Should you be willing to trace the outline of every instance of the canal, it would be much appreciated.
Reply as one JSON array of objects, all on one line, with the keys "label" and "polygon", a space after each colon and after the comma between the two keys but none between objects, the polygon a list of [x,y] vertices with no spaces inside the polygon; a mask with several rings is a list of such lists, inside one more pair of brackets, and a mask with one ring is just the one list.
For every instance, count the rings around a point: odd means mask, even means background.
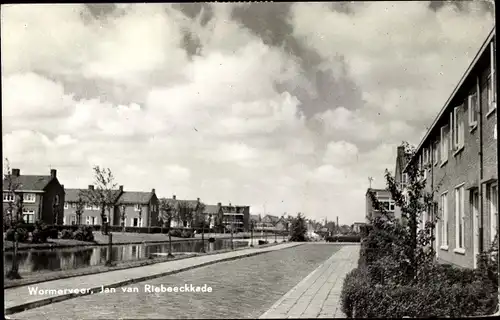
[{"label": "canal", "polygon": [[[20,251],[18,252],[19,272],[23,274],[30,273],[75,269],[106,264],[108,246],[92,246],[90,247],[58,248],[51,249]],[[168,242],[164,243],[113,245],[112,252],[112,257],[113,261],[128,261],[148,259],[151,256],[168,253],[169,246]],[[172,253],[200,253],[203,245],[201,240],[184,240],[186,241],[172,242]],[[210,252],[231,248],[231,239],[216,239],[215,242],[209,242],[205,239],[205,251]],[[4,274],[12,263],[12,251],[4,252]],[[250,239],[234,239],[234,248],[248,247],[250,244]],[[254,239],[253,243],[256,247],[259,239]],[[274,242],[274,239],[268,238],[269,243]],[[278,242],[283,241],[278,238]]]}]

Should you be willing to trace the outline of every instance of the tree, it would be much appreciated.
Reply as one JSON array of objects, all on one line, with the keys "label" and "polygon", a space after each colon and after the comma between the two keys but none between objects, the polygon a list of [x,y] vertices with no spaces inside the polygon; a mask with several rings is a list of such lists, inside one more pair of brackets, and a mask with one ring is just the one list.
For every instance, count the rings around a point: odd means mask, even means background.
[{"label": "tree", "polygon": [[170,229],[171,222],[174,216],[174,211],[175,213],[174,206],[166,199],[160,199],[159,207],[159,211],[162,229],[165,224],[168,224],[169,248],[168,257],[173,257],[172,250],[171,234]]},{"label": "tree", "polygon": [[193,215],[193,211],[194,209],[192,205],[187,201],[178,200],[178,209],[179,219],[183,222],[183,226],[187,226],[187,222],[189,221],[192,225]]},{"label": "tree", "polygon": [[196,215],[198,220],[201,220],[202,230],[202,252],[206,252],[205,249],[204,238],[204,234],[206,222],[206,211],[205,213],[206,205],[202,202],[198,201],[196,209]]},{"label": "tree", "polygon": [[79,196],[78,194],[78,199],[76,203],[76,211],[75,209],[76,221],[77,225],[81,225],[82,223],[82,216],[84,211],[85,201],[83,200],[84,198],[80,190]]},{"label": "tree", "polygon": [[[86,201],[88,201],[91,205],[99,207],[101,211],[101,219],[104,226],[104,222],[106,219],[106,210],[108,213],[107,219],[110,224],[111,220],[111,211],[114,206],[115,199],[116,193],[116,186],[115,179],[110,169],[108,168],[101,168],[95,165],[93,169],[94,173],[95,185],[93,189],[88,189],[81,192],[85,197]],[[101,232],[105,233],[104,227]]]},{"label": "tree", "polygon": [[[21,193],[16,192],[19,190],[20,184],[12,173],[8,159],[6,157],[5,161],[6,165],[3,183],[3,189],[7,191],[7,196],[8,197],[6,212],[9,218],[9,225],[14,234],[13,249],[13,256],[11,269],[6,276],[9,279],[21,279],[18,269],[18,263],[17,250],[18,252],[20,225],[22,216],[23,204],[23,197]],[[16,216],[14,217],[14,211]]]},{"label": "tree", "polygon": [[301,213],[299,212],[297,216],[297,217],[292,220],[291,228],[291,234],[290,241],[295,241],[302,242],[306,241],[306,238],[307,228],[305,219]]},{"label": "tree", "polygon": [[[406,168],[408,179],[406,190],[402,190],[388,170],[386,169],[385,176],[387,183],[387,189],[390,193],[395,203],[400,209],[403,223],[398,223],[392,213],[388,212],[386,207],[379,202],[374,192],[370,191],[369,196],[372,201],[374,209],[380,212],[382,216],[372,219],[373,229],[369,232],[367,240],[377,244],[370,254],[382,257],[377,261],[392,261],[394,269],[399,269],[402,281],[409,282],[417,280],[419,270],[425,270],[425,267],[433,262],[435,254],[434,249],[430,244],[434,241],[434,230],[438,217],[434,216],[431,221],[427,221],[423,229],[418,232],[418,227],[422,221],[423,211],[430,212],[434,206],[433,196],[434,190],[425,192],[425,181],[423,177],[423,172],[426,168],[419,168],[415,162],[409,162]],[[412,159],[416,149],[408,144],[404,143],[408,159]],[[378,272],[385,272],[383,266],[372,268]],[[373,261],[375,257],[365,257]]]},{"label": "tree", "polygon": [[121,206],[120,215],[122,227],[122,232],[125,232],[126,230],[126,206],[124,205]]}]

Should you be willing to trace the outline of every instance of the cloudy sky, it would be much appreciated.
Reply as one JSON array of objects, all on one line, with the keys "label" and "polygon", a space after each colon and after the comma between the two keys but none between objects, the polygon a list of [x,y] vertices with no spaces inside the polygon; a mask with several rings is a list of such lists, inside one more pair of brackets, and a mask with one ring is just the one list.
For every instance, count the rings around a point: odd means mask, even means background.
[{"label": "cloudy sky", "polygon": [[85,187],[93,182],[92,165],[109,167],[126,190],[156,190],[159,196],[197,199],[212,204],[219,202],[252,205],[251,213],[295,214],[299,211],[314,219],[339,217],[341,223],[363,222],[368,175],[374,177],[374,187],[385,187],[383,169],[394,170],[396,146],[403,140],[416,144],[444,103],[493,26],[493,10],[482,1],[455,3],[434,2],[312,3],[85,5],[2,5],[1,12],[3,152],[12,166],[27,174],[43,174],[56,167],[61,182],[67,187]]}]

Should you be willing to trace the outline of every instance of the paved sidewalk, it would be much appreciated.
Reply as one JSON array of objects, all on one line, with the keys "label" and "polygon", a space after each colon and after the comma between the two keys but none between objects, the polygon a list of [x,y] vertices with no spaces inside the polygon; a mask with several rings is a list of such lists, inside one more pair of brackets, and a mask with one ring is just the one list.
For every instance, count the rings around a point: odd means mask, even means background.
[{"label": "paved sidewalk", "polygon": [[186,259],[163,262],[147,266],[114,271],[103,273],[57,280],[7,289],[4,290],[6,314],[10,314],[19,312],[51,303],[64,300],[81,295],[81,294],[58,292],[36,295],[30,294],[29,288],[40,290],[89,289],[93,292],[101,292],[101,286],[108,287],[120,287],[133,283],[140,282],[210,264],[283,249],[300,245],[304,243],[285,243],[263,248],[253,248],[217,254],[195,257]]},{"label": "paved sidewalk", "polygon": [[340,294],[344,277],[351,270],[357,266],[360,246],[354,245],[344,246],[319,267],[311,273],[273,305],[267,312],[260,316],[260,319],[275,318],[346,318],[340,309]]}]

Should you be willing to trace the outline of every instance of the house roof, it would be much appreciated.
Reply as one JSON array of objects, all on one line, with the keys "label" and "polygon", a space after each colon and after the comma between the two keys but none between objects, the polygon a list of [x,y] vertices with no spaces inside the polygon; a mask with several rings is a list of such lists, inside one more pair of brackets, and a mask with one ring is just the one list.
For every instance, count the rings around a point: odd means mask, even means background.
[{"label": "house roof", "polygon": [[205,211],[203,212],[210,214],[218,214],[219,212],[219,206],[217,205],[205,205]]},{"label": "house roof", "polygon": [[[21,175],[19,176],[11,176],[12,180],[17,190],[26,191],[28,190],[33,191],[43,191],[48,184],[52,181],[52,176],[34,175]],[[4,178],[3,181],[3,187],[8,189],[8,180]]]},{"label": "house roof", "polygon": [[266,215],[261,219],[264,221],[268,221],[272,223],[277,223],[281,218],[276,216],[270,215]]},{"label": "house roof", "polygon": [[[431,134],[435,129],[438,123],[443,117],[448,110],[452,107],[452,102],[464,83],[469,77],[472,71],[489,46],[496,33],[495,30],[496,24],[492,29],[471,63],[470,64],[457,85],[449,97],[439,113],[429,128],[419,144],[415,151],[415,155],[417,155]],[[409,159],[411,160],[405,166],[404,170],[405,172],[409,163],[412,159]]]},{"label": "house roof", "polygon": [[[66,193],[65,197],[65,201],[68,202],[77,202],[79,197],[80,193],[88,190],[90,189],[78,189],[72,188],[74,189],[65,189],[65,193]],[[119,190],[113,190],[113,195],[114,201],[112,202],[116,202],[118,197],[120,196],[121,191]]]},{"label": "house roof", "polygon": [[154,194],[153,192],[146,192],[128,191],[124,191],[119,197],[117,201],[117,204],[145,204],[149,203],[151,199]]},{"label": "house roof", "polygon": [[254,220],[253,221],[259,222],[261,217],[259,216],[261,215],[251,214],[250,216],[250,220]]}]

